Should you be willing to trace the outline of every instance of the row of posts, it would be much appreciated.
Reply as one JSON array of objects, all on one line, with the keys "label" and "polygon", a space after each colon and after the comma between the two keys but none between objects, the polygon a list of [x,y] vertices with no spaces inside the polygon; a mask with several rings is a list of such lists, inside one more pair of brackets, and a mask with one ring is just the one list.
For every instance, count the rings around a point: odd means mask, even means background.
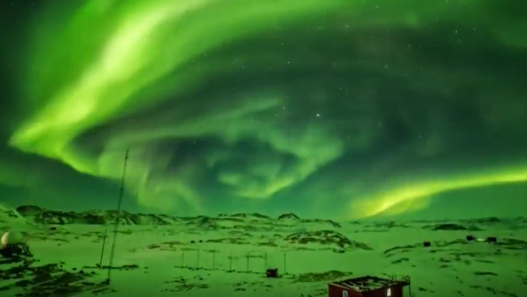
[{"label": "row of posts", "polygon": [[[212,265],[211,269],[214,270],[216,269],[216,255],[218,251],[213,250],[208,252],[212,254]],[[255,257],[249,253],[245,254],[246,262],[246,266],[245,271],[249,273],[250,263],[250,258]],[[196,266],[193,268],[200,269],[200,260],[201,250],[194,250],[197,254],[196,261]],[[286,274],[287,268],[287,253],[283,253],[283,269],[282,273]],[[185,267],[192,268],[191,266],[185,266],[185,257],[186,251],[182,251],[181,258],[181,263],[180,267],[185,268]],[[233,255],[231,251],[229,258],[229,268],[227,271],[231,272],[235,270],[233,270]],[[264,267],[263,272],[268,268],[268,255],[266,252],[263,256],[264,263]],[[272,267],[275,268],[277,267]]]}]

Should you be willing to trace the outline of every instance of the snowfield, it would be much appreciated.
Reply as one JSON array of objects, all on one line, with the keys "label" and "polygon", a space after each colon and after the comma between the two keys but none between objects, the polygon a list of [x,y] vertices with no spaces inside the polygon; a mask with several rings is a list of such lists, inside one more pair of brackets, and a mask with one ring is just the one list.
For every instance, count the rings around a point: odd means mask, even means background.
[{"label": "snowfield", "polygon": [[[23,233],[34,257],[16,260],[0,259],[0,296],[85,296],[106,295],[118,297],[149,296],[292,296],[327,296],[327,283],[337,280],[368,275],[383,277],[411,277],[411,296],[479,296],[527,296],[527,218],[504,219],[492,218],[470,220],[431,222],[335,222],[328,220],[304,220],[293,214],[286,214],[278,218],[272,218],[259,214],[223,214],[216,217],[175,217],[157,215],[122,213],[117,233],[112,268],[108,269],[114,238],[115,212],[94,211],[82,213],[49,211],[33,206],[23,206],[16,210],[0,206],[0,231],[16,230]],[[478,238],[497,237],[497,243],[466,241],[467,234]],[[280,278],[266,278],[266,268],[278,268]],[[109,285],[105,283],[109,272],[111,281]],[[429,247],[424,246],[423,241],[431,242]]]}]

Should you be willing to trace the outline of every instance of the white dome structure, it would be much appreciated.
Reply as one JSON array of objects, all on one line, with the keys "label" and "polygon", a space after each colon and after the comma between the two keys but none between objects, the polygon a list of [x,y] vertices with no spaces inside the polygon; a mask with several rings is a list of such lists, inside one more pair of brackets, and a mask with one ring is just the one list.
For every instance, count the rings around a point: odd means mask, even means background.
[{"label": "white dome structure", "polygon": [[1,239],[1,244],[5,246],[6,245],[19,244],[24,243],[24,239],[23,235],[19,232],[15,231],[9,231],[4,234]]}]

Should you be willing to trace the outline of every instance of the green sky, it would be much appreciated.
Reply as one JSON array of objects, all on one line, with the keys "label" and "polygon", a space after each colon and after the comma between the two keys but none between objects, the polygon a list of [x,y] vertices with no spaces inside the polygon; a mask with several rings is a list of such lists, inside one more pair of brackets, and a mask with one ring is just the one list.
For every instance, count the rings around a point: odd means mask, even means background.
[{"label": "green sky", "polygon": [[2,3],[2,27],[11,29],[0,40],[9,46],[1,50],[2,99],[1,116],[0,199],[14,205],[31,203],[53,208],[72,209],[114,208],[125,149],[131,149],[127,177],[126,207],[130,210],[187,214],[250,211],[269,213],[295,212],[304,216],[358,218],[394,215],[409,217],[459,217],[520,215],[527,206],[527,98],[525,70],[527,63],[527,20],[517,12],[527,9],[527,5],[513,0],[424,1],[284,0],[162,0],[138,1],[87,0],[83,1],[15,1]]}]

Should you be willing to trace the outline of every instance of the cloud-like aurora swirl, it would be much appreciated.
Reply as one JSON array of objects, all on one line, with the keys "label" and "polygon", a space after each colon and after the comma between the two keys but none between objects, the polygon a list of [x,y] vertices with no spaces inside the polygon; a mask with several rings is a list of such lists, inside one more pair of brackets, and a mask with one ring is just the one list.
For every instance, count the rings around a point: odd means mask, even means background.
[{"label": "cloud-like aurora swirl", "polygon": [[[210,189],[220,197],[269,200],[283,193],[303,193],[301,185],[336,188],[335,193],[322,192],[305,200],[348,201],[349,207],[341,214],[346,217],[364,217],[425,207],[424,201],[435,194],[458,189],[527,181],[527,163],[521,151],[526,143],[516,137],[526,130],[526,120],[513,110],[527,106],[513,72],[497,77],[508,65],[486,65],[469,56],[487,42],[490,56],[497,58],[508,52],[513,59],[525,59],[526,42],[520,33],[527,22],[506,17],[506,13],[494,8],[496,1],[474,0],[456,4],[403,4],[390,1],[310,0],[298,1],[184,0],[120,1],[96,0],[80,2],[59,16],[53,6],[36,20],[37,28],[29,41],[31,52],[27,75],[31,85],[25,87],[25,98],[34,106],[11,136],[10,144],[17,149],[61,161],[84,174],[118,180],[121,174],[120,163],[125,149],[132,148],[127,185],[144,206],[166,210],[186,206],[201,212],[209,210]],[[503,130],[511,135],[491,149],[480,146]],[[476,119],[471,123],[454,112],[460,106]],[[457,162],[467,154],[476,157],[465,165]],[[407,169],[400,169],[405,162],[416,162]],[[499,102],[494,97],[499,93],[507,97]],[[393,173],[387,179],[383,168]],[[365,187],[379,179],[376,187]],[[202,144],[188,152],[194,143]],[[437,173],[420,175],[433,169]]]}]

